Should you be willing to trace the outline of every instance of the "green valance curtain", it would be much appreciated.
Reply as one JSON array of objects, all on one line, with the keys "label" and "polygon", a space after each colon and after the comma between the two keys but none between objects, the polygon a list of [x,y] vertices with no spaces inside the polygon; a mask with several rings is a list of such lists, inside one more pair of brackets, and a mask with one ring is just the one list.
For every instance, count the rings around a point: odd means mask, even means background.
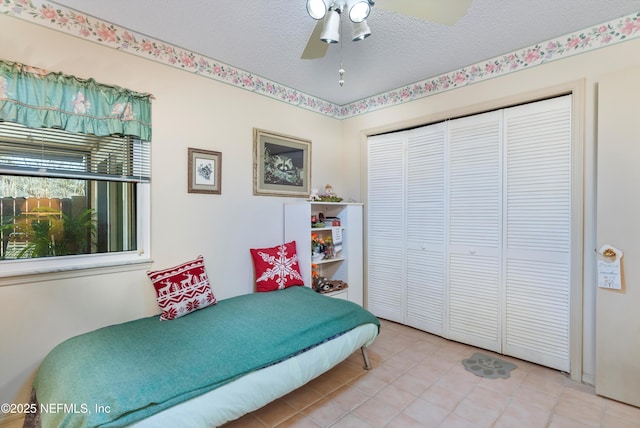
[{"label": "green valance curtain", "polygon": [[98,136],[119,135],[131,136],[146,141],[151,141],[151,95],[138,93],[119,87],[100,84],[92,79],[82,79],[17,63],[0,60],[0,120],[18,123],[31,128],[54,128],[76,133],[90,134]]}]

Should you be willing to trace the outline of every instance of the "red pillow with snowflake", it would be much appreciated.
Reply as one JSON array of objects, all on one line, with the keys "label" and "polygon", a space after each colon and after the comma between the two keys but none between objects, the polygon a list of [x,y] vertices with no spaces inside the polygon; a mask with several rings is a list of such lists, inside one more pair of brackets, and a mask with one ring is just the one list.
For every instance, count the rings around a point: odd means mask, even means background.
[{"label": "red pillow with snowflake", "polygon": [[160,320],[170,320],[181,317],[197,310],[218,303],[211,289],[204,265],[203,257],[200,256],[194,260],[186,262],[174,267],[156,271],[146,271],[152,282],[156,292],[158,304],[162,311]]},{"label": "red pillow with snowflake", "polygon": [[286,288],[291,286],[304,285],[302,276],[299,267],[295,240],[291,242],[270,248],[256,249],[250,249],[254,265],[256,281],[256,291],[261,292],[273,291]]}]

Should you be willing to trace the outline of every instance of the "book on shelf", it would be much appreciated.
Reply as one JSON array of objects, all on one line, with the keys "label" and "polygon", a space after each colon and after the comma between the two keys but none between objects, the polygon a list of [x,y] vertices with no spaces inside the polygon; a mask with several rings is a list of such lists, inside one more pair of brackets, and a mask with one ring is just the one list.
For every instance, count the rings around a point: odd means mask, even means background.
[{"label": "book on shelf", "polygon": [[341,226],[341,222],[340,218],[336,217],[325,217],[324,221],[326,226],[329,227],[336,227]]}]

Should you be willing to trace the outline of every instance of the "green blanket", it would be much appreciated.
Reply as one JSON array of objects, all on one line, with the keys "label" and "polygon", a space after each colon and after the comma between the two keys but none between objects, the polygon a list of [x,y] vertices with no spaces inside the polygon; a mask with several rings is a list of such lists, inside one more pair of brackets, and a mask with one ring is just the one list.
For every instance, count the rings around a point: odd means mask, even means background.
[{"label": "green blanket", "polygon": [[171,321],[161,321],[155,316],[107,327],[66,340],[51,351],[42,363],[34,379],[34,387],[40,408],[42,427],[118,427],[127,425],[223,385],[247,373],[285,359],[306,348],[366,323],[380,325],[375,316],[352,302],[320,295],[306,287],[292,287],[284,290],[240,296],[220,301],[215,305]]}]

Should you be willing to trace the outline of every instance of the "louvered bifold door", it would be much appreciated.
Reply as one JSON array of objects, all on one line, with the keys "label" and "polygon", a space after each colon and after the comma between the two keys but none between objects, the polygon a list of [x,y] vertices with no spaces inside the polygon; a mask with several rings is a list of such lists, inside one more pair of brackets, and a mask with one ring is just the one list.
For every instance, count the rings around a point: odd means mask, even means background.
[{"label": "louvered bifold door", "polygon": [[498,111],[449,121],[448,163],[449,201],[448,270],[449,280],[448,325],[446,337],[489,350],[500,351],[501,341],[500,308],[501,252],[502,244],[501,181],[502,111]]},{"label": "louvered bifold door", "polygon": [[569,354],[571,214],[571,95],[511,108],[505,111],[505,208],[505,317],[503,353],[569,372]]},{"label": "louvered bifold door", "polygon": [[445,123],[441,123],[409,131],[407,139],[407,195],[406,222],[407,226],[406,237],[407,252],[406,305],[406,324],[439,335],[444,335],[445,281],[445,152]]},{"label": "louvered bifold door", "polygon": [[404,213],[405,201],[405,132],[368,137],[367,241],[367,308],[378,317],[402,323],[404,322],[405,287]]}]

